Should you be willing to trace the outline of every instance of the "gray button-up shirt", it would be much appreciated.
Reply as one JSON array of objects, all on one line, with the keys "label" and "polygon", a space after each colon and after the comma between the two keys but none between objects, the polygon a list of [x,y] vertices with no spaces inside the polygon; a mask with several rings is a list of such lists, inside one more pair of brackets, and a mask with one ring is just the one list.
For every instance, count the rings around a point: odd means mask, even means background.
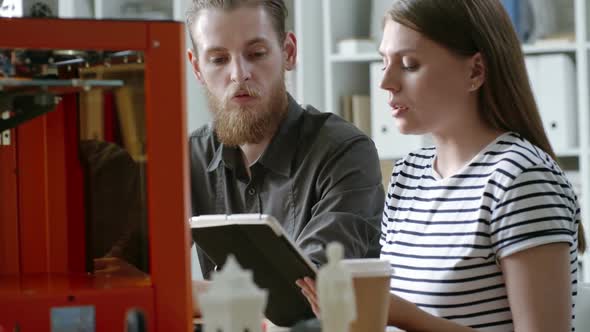
[{"label": "gray button-up shirt", "polygon": [[[252,176],[248,177],[239,148],[226,147],[217,140],[210,125],[204,126],[192,133],[189,143],[191,166],[192,215],[215,214],[262,213],[274,216],[292,239],[317,266],[326,262],[324,248],[331,240],[343,243],[345,258],[379,257],[380,223],[384,201],[379,161],[374,142],[353,125],[330,113],[322,113],[310,106],[303,108],[289,95],[288,114],[259,160],[249,168]],[[199,258],[204,276],[208,277],[214,265],[199,249]]]}]

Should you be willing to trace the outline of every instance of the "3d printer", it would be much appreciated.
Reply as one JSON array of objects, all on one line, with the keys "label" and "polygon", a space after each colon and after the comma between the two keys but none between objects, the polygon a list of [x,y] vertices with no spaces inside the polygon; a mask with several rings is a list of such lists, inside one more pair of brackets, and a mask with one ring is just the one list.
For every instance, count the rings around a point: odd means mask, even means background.
[{"label": "3d printer", "polygon": [[[149,331],[187,331],[192,329],[189,254],[187,157],[184,91],[183,27],[180,23],[34,19],[0,19],[0,183],[0,331],[123,331],[125,315],[131,307],[143,311]],[[97,267],[96,262],[113,257],[134,266],[141,273],[125,275]]]}]

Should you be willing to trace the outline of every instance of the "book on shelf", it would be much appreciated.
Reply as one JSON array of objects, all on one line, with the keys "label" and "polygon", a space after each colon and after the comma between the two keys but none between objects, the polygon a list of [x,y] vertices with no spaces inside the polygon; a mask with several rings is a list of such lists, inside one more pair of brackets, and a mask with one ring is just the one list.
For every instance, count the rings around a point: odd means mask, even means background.
[{"label": "book on shelf", "polygon": [[347,121],[351,123],[353,122],[352,115],[352,95],[346,95],[342,97],[342,118]]},{"label": "book on shelf", "polygon": [[353,123],[362,131],[369,136],[371,136],[371,117],[370,100],[370,96],[366,95],[353,95],[352,100],[352,115]]},{"label": "book on shelf", "polygon": [[362,131],[369,136],[371,136],[371,121],[370,96],[366,95],[358,95],[355,94],[351,95],[346,95],[342,97],[343,102],[342,113],[342,117],[346,120],[354,124],[358,128]]},{"label": "book on shelf", "polygon": [[538,40],[547,39],[559,38],[559,36],[568,35],[572,36],[571,41],[575,40],[574,1],[568,0],[526,0],[532,9],[533,19],[533,30],[528,42],[533,42]]},{"label": "book on shelf", "polygon": [[551,39],[563,35],[574,35],[575,26],[574,17],[574,1],[570,0],[500,0],[504,7],[513,24],[519,38],[523,43],[533,43],[538,40],[549,38]]}]

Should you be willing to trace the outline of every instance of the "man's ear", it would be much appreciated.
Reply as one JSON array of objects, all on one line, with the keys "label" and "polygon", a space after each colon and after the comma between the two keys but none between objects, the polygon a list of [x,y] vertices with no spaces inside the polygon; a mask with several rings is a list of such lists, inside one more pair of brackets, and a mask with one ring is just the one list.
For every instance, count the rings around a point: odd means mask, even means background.
[{"label": "man's ear", "polygon": [[198,81],[202,84],[204,84],[204,83],[200,69],[198,60],[198,56],[195,51],[191,48],[190,48],[188,49],[187,50],[187,56],[193,73]]},{"label": "man's ear", "polygon": [[471,90],[475,90],[482,86],[485,81],[486,77],[486,67],[485,60],[481,53],[479,52],[472,56],[469,62],[470,64],[470,68],[469,81],[471,88]]},{"label": "man's ear", "polygon": [[293,32],[287,32],[283,45],[283,52],[285,67],[285,69],[289,71],[294,69],[295,67],[297,56],[297,40]]}]

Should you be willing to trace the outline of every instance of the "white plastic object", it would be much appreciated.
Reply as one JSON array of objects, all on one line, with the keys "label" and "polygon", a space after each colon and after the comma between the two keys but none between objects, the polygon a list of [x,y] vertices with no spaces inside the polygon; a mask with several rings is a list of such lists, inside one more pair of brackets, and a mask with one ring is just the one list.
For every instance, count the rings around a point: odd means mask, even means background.
[{"label": "white plastic object", "polygon": [[210,288],[204,293],[200,295],[199,300],[204,326],[204,332],[262,332],[263,313],[267,302],[267,291],[259,288],[254,284],[251,271],[242,269],[233,255],[229,255],[221,271],[213,273]]},{"label": "white plastic object", "polygon": [[353,285],[352,276],[348,269],[342,264],[343,252],[343,248],[341,244],[334,242],[327,245],[327,251],[328,263],[323,266],[318,272],[317,279],[317,293],[320,311],[320,318],[323,332],[348,332],[350,327],[350,323],[356,320],[357,315],[355,294]]}]

